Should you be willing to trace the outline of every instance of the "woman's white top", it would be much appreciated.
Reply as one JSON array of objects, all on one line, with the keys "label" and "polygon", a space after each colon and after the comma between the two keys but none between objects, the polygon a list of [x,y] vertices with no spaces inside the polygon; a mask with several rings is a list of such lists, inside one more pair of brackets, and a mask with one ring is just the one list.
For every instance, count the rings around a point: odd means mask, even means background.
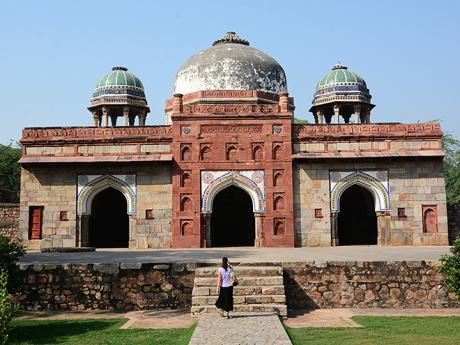
[{"label": "woman's white top", "polygon": [[228,287],[232,286],[230,282],[230,274],[232,270],[230,266],[229,265],[226,271],[223,267],[219,267],[218,271],[221,277],[221,287]]}]

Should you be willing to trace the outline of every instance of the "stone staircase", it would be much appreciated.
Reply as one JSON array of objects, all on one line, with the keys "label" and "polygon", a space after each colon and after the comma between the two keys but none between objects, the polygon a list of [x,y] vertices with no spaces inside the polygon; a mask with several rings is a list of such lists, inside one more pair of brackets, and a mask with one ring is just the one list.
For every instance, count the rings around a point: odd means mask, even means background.
[{"label": "stone staircase", "polygon": [[[282,317],[287,317],[287,310],[282,267],[276,266],[233,266],[239,282],[238,286],[234,286],[234,311],[239,312],[275,312]],[[192,294],[192,306],[191,310],[192,316],[196,317],[201,313],[215,313],[218,311],[214,304],[218,296],[216,287],[217,279],[216,274],[218,267],[205,267],[196,269],[194,287]]]}]

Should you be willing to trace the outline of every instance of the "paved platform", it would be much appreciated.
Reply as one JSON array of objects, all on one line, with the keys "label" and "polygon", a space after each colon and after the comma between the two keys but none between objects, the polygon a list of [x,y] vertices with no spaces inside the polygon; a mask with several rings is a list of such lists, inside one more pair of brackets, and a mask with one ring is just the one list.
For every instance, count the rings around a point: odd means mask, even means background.
[{"label": "paved platform", "polygon": [[250,313],[233,313],[231,319],[222,318],[217,314],[207,314],[200,317],[197,327],[190,341],[189,345],[234,345],[292,345],[292,344],[279,318],[276,314],[269,313],[265,314],[261,313],[254,314]]},{"label": "paved platform", "polygon": [[434,246],[412,247],[405,246],[391,247],[367,246],[344,246],[342,247],[314,247],[292,248],[255,248],[249,247],[227,248],[192,249],[160,249],[152,250],[101,249],[94,252],[74,253],[50,253],[30,252],[20,259],[20,263],[31,264],[39,264],[48,263],[53,264],[76,263],[133,263],[137,262],[148,263],[172,263],[176,262],[187,263],[218,263],[223,256],[227,256],[229,260],[235,263],[274,262],[339,261],[402,261],[437,260],[444,254],[449,253],[449,246]]}]

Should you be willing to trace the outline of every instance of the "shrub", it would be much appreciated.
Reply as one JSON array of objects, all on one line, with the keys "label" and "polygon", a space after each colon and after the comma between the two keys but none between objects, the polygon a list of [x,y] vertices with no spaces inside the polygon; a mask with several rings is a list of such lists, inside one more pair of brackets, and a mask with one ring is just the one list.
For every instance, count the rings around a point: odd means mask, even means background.
[{"label": "shrub", "polygon": [[7,288],[10,293],[15,292],[20,284],[22,274],[16,264],[16,262],[21,256],[25,254],[25,250],[21,243],[13,241],[8,238],[4,236],[0,236],[0,270],[6,272],[8,278],[8,283]]},{"label": "shrub", "polygon": [[8,333],[9,329],[8,326],[12,318],[19,310],[18,304],[14,301],[13,297],[9,293],[7,288],[8,280],[8,273],[4,270],[0,270],[0,345],[6,344],[8,337]]},{"label": "shrub", "polygon": [[454,242],[450,250],[453,255],[443,255],[441,258],[441,262],[440,271],[444,274],[448,290],[456,293],[458,302],[460,302],[460,238],[457,238]]}]

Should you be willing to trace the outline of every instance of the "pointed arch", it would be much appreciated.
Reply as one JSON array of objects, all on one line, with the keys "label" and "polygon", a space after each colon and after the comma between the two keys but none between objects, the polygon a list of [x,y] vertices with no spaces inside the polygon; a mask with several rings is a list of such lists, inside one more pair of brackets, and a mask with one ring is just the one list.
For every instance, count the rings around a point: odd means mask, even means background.
[{"label": "pointed arch", "polygon": [[135,192],[129,184],[122,180],[112,175],[103,175],[85,184],[79,192],[77,198],[77,210],[79,215],[89,215],[91,212],[91,205],[94,198],[98,193],[110,187],[114,188],[122,193],[126,199],[127,205],[127,214],[134,214],[136,211],[136,196]]},{"label": "pointed arch", "polygon": [[207,213],[212,213],[212,206],[214,198],[220,191],[230,186],[236,186],[248,193],[251,198],[254,212],[263,212],[265,202],[263,193],[260,189],[257,184],[247,177],[236,172],[230,172],[213,181],[205,190],[202,197],[202,212]]},{"label": "pointed arch", "polygon": [[373,195],[375,206],[375,211],[388,211],[390,206],[390,199],[389,192],[381,182],[372,176],[371,176],[360,171],[357,171],[341,179],[334,187],[331,192],[331,212],[340,212],[340,198],[344,191],[353,185],[358,185],[368,190]]}]

